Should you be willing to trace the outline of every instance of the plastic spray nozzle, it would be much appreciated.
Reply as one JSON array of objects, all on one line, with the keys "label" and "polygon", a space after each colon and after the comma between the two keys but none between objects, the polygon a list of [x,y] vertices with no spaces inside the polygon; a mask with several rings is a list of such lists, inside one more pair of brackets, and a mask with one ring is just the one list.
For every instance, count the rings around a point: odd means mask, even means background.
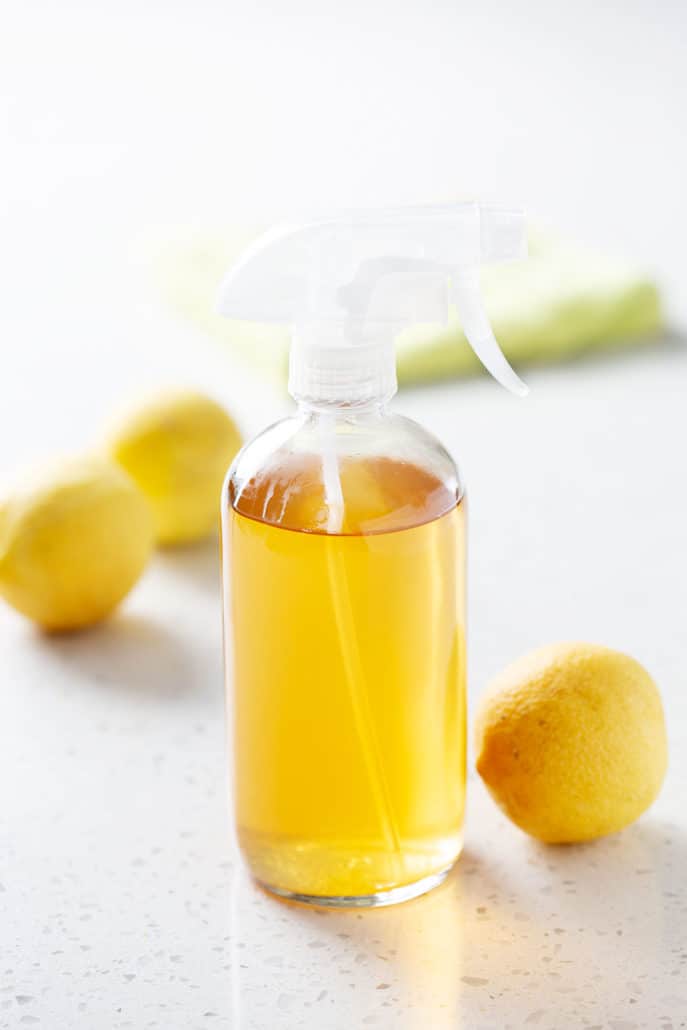
[{"label": "plastic spray nozzle", "polygon": [[522,212],[469,204],[435,207],[418,207],[355,212],[277,227],[258,239],[228,273],[220,290],[219,311],[229,317],[254,321],[288,323],[293,327],[289,387],[293,396],[326,405],[357,404],[390,398],[396,390],[394,338],[402,328],[420,322],[446,322],[451,301],[455,305],[467,339],[484,366],[506,388],[522,397],[528,390],[506,360],[492,332],[479,291],[479,266],[486,263],[515,260],[526,257],[525,221]]}]

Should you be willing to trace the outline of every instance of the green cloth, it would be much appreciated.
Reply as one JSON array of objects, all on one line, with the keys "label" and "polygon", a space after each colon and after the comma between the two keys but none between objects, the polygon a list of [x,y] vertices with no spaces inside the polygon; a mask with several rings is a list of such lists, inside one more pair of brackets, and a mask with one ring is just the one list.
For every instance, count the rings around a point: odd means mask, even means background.
[{"label": "green cloth", "polygon": [[[510,362],[516,366],[555,361],[583,352],[655,340],[663,324],[657,285],[625,261],[609,258],[540,231],[530,237],[530,257],[526,261],[482,269],[482,293],[496,336]],[[155,260],[156,274],[164,293],[174,309],[222,341],[268,374],[286,377],[289,340],[287,327],[230,321],[215,313],[215,299],[220,281],[230,264],[257,233],[232,231],[223,238],[187,237],[158,249]],[[409,384],[471,374],[481,368],[454,316],[447,325],[417,325],[404,330],[397,339],[399,383]]]}]

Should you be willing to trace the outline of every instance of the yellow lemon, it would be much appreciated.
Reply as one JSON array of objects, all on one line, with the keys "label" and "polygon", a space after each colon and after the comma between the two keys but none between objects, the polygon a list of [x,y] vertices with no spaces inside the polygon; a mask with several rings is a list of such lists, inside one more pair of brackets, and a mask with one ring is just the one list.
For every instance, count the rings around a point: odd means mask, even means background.
[{"label": "yellow lemon", "polygon": [[479,706],[475,727],[476,767],[495,800],[513,822],[532,836],[547,842],[571,842],[588,840],[620,830],[635,820],[656,799],[667,767],[666,731],[660,694],[648,672],[634,659],[605,647],[580,643],[564,643],[537,649],[510,665],[491,682]]},{"label": "yellow lemon", "polygon": [[0,506],[0,593],[17,610],[49,630],[77,629],[102,619],[123,599],[142,573],[154,544],[153,517],[147,502],[130,478],[113,462],[99,457],[70,460],[58,464],[18,490]]},{"label": "yellow lemon", "polygon": [[107,451],[132,477],[147,497],[155,515],[157,538],[160,543],[169,544],[188,542],[208,535],[218,524],[220,491],[227,468],[241,445],[241,437],[233,420],[219,404],[200,393],[185,391],[166,393],[142,403],[127,413],[113,427],[107,439]]}]

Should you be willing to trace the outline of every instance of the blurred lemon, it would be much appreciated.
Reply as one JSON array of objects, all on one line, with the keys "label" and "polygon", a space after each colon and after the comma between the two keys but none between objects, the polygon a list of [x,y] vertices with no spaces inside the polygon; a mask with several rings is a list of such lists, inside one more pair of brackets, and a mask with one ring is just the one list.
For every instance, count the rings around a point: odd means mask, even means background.
[{"label": "blurred lemon", "polygon": [[241,445],[241,438],[235,423],[223,408],[207,396],[191,391],[166,393],[143,402],[123,416],[112,428],[107,441],[108,452],[133,478],[149,500],[154,512],[158,542],[165,544],[183,543],[206,536],[217,527],[221,486],[228,467]]},{"label": "blurred lemon", "polygon": [[104,458],[83,458],[60,463],[33,480],[0,505],[0,593],[14,608],[49,630],[64,630],[86,626],[103,618],[122,600],[141,575],[154,545],[153,516],[145,499],[130,478],[116,464]]},{"label": "blurred lemon", "polygon": [[531,652],[512,664],[493,680],[479,706],[475,730],[477,769],[497,803],[514,823],[537,839],[549,842],[586,841],[621,829],[635,820],[657,798],[667,767],[667,742],[661,698],[653,680],[639,663],[624,654],[596,645],[570,643],[550,646]]}]

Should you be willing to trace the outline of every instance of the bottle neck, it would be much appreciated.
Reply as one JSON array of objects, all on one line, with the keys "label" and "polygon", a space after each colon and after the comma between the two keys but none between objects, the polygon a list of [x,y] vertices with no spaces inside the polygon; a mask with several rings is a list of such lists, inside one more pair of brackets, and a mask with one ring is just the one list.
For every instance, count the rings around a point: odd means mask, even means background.
[{"label": "bottle neck", "polygon": [[355,404],[343,404],[339,402],[320,402],[305,398],[295,398],[299,413],[304,417],[313,419],[342,420],[347,422],[364,423],[373,422],[386,415],[390,398],[382,400],[376,399]]}]

